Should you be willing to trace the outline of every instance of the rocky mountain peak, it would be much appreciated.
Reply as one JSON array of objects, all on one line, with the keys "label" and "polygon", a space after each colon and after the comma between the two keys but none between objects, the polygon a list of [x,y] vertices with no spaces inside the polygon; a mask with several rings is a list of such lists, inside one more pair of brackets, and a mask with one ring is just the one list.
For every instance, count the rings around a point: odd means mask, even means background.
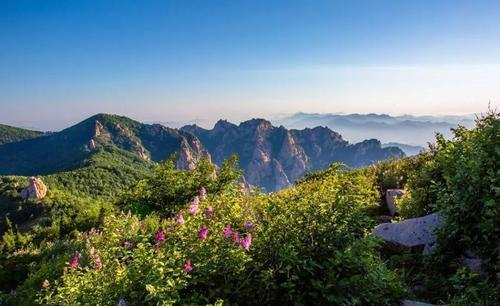
[{"label": "rocky mountain peak", "polygon": [[218,120],[214,126],[213,131],[216,132],[220,132],[224,131],[228,129],[234,128],[238,127],[234,124],[233,124],[226,120],[221,119],[219,120]]},{"label": "rocky mountain peak", "polygon": [[198,129],[187,127],[182,128],[183,131],[192,133],[199,138],[209,151],[215,163],[219,164],[234,153],[239,154],[241,167],[245,170],[245,180],[252,185],[264,187],[266,191],[275,191],[289,186],[295,181],[299,179],[308,171],[322,170],[333,162],[343,162],[355,167],[367,164],[390,157],[400,157],[400,153],[381,148],[380,142],[369,140],[365,143],[358,145],[350,145],[347,141],[343,140],[341,135],[325,127],[308,128],[303,130],[288,130],[282,126],[278,128],[265,119],[252,119],[241,123],[237,126],[224,120],[220,120],[212,130]]}]

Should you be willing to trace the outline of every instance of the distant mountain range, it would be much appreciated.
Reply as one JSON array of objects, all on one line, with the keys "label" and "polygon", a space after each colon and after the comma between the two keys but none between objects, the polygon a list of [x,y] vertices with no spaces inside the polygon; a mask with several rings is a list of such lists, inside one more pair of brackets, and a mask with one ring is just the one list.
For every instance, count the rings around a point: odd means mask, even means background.
[{"label": "distant mountain range", "polygon": [[97,161],[115,162],[144,169],[176,153],[176,164],[179,169],[191,169],[199,159],[207,157],[219,166],[224,159],[237,152],[240,158],[240,164],[245,172],[244,177],[249,184],[261,187],[270,192],[291,186],[295,180],[300,179],[305,173],[325,168],[333,162],[341,162],[353,167],[362,167],[387,158],[400,158],[405,155],[402,150],[394,146],[382,146],[379,140],[372,139],[353,144],[344,140],[340,134],[325,127],[308,128],[300,130],[289,130],[282,126],[276,127],[264,119],[254,119],[243,122],[238,125],[222,120],[216,123],[213,129],[205,129],[195,125],[184,126],[180,129],[172,129],[159,124],[144,124],[125,117],[105,114],[98,114],[62,131],[53,133],[43,133],[5,126],[0,126],[0,175],[32,175],[49,174],[92,166]]},{"label": "distant mountain range", "polygon": [[450,129],[455,127],[459,124],[469,128],[474,126],[474,115],[458,116],[416,116],[410,115],[396,116],[392,116],[384,114],[325,114],[303,113],[295,113],[297,114],[281,116],[272,122],[290,128],[302,129],[308,127],[321,126],[325,126],[342,134],[344,138],[350,141],[355,142],[370,138],[374,138],[378,139],[384,143],[394,143],[417,146],[425,146],[429,142],[433,142],[434,138],[436,132],[440,132],[446,137],[450,137],[451,133]]}]

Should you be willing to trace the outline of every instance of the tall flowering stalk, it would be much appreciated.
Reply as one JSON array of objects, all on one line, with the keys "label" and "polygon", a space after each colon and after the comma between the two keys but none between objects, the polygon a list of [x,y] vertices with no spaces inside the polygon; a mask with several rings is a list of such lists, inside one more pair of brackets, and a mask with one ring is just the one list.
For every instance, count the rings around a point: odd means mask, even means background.
[{"label": "tall flowering stalk", "polygon": [[198,213],[200,209],[199,208],[199,203],[200,201],[198,196],[196,196],[192,201],[189,208],[189,213],[192,215],[194,215]]},{"label": "tall flowering stalk", "polygon": [[252,222],[248,221],[245,223],[245,228],[246,226],[247,230],[252,231],[254,228],[254,224]]},{"label": "tall flowering stalk", "polygon": [[94,258],[94,268],[95,270],[99,270],[103,268],[103,264],[102,263],[99,255],[95,255]]},{"label": "tall flowering stalk", "polygon": [[227,238],[231,237],[232,233],[231,225],[229,224],[227,224],[227,225],[223,232],[224,237]]},{"label": "tall flowering stalk", "polygon": [[233,242],[238,243],[240,242],[239,234],[238,232],[234,232],[233,235]]},{"label": "tall flowering stalk", "polygon": [[242,239],[240,245],[243,249],[248,250],[249,250],[250,246],[252,242],[252,236],[250,233],[246,235],[244,239]]},{"label": "tall flowering stalk", "polygon": [[199,197],[201,201],[205,200],[206,198],[206,190],[204,186],[202,186],[199,191]]},{"label": "tall flowering stalk", "polygon": [[177,215],[176,220],[177,224],[180,225],[184,224],[184,219],[182,214],[178,214],[180,215]]},{"label": "tall flowering stalk", "polygon": [[204,213],[205,217],[211,217],[213,213],[213,211],[212,207],[208,206],[210,207],[207,207]]},{"label": "tall flowering stalk", "polygon": [[79,267],[79,259],[81,256],[81,254],[77,251],[75,251],[75,252],[72,256],[69,263],[70,268],[75,269]]},{"label": "tall flowering stalk", "polygon": [[134,244],[132,242],[126,241],[125,241],[123,245],[124,247],[124,248],[128,249],[133,248]]},{"label": "tall flowering stalk", "polygon": [[190,259],[189,261],[188,259],[185,263],[183,271],[186,273],[188,273],[192,271],[192,267]]},{"label": "tall flowering stalk", "polygon": [[163,230],[160,230],[156,232],[155,236],[155,240],[158,242],[163,242],[165,239],[165,232],[164,234]]},{"label": "tall flowering stalk", "polygon": [[208,234],[208,229],[206,225],[203,225],[198,234],[198,238],[202,240],[206,239]]}]

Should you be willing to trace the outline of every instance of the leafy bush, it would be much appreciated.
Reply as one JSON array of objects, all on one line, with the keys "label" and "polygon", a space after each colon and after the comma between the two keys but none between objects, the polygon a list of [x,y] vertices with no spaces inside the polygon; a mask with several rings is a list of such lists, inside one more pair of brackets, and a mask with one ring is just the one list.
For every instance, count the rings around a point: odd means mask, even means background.
[{"label": "leafy bush", "polygon": [[143,179],[127,194],[122,202],[126,205],[125,209],[135,212],[139,212],[146,213],[155,210],[167,215],[171,215],[175,213],[195,196],[203,185],[209,193],[216,194],[226,190],[231,187],[236,180],[240,178],[242,172],[238,167],[238,160],[236,156],[223,162],[220,170],[216,172],[216,166],[207,159],[202,159],[192,171],[185,171],[176,169],[174,159],[169,159],[157,165],[153,175],[149,178]]},{"label": "leafy bush", "polygon": [[[33,245],[30,252],[37,258],[30,275],[17,289],[17,296],[8,298],[14,303],[30,303],[36,294],[37,303],[54,304],[90,304],[113,305],[123,298],[128,304],[185,304],[234,303],[238,304],[313,303],[363,305],[368,304],[391,305],[403,297],[404,291],[396,275],[385,266],[378,254],[378,242],[366,236],[374,221],[363,211],[376,205],[378,192],[373,188],[373,180],[361,171],[343,171],[333,167],[320,179],[308,179],[295,188],[271,195],[241,193],[237,188],[225,188],[201,200],[195,210],[188,200],[172,217],[164,218],[151,214],[142,219],[138,215],[110,214],[103,218],[101,228],[79,233],[75,236],[56,243],[43,242],[37,247]],[[164,181],[157,172],[147,183],[159,187],[153,178]],[[233,241],[236,232],[239,242]],[[181,214],[184,222],[178,222]]]}]

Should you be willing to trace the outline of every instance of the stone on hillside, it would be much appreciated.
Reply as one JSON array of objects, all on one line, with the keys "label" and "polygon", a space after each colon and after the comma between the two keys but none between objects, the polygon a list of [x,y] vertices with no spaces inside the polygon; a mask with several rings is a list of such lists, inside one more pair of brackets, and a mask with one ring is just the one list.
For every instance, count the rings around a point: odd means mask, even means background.
[{"label": "stone on hillside", "polygon": [[437,306],[434,304],[430,304],[416,301],[408,300],[404,300],[401,302],[401,306]]},{"label": "stone on hillside", "polygon": [[96,149],[96,145],[94,139],[90,139],[89,143],[88,144],[88,145],[91,150],[95,150]]},{"label": "stone on hillside", "polygon": [[391,216],[395,216],[400,214],[395,204],[395,199],[400,197],[404,195],[404,190],[400,189],[388,189],[386,192],[386,204]]},{"label": "stone on hillside", "polygon": [[41,179],[33,177],[30,178],[29,186],[21,191],[20,195],[23,200],[27,200],[29,198],[43,199],[45,196],[47,192],[47,188],[46,186]]},{"label": "stone on hillside", "polygon": [[436,237],[435,232],[442,224],[442,216],[438,213],[435,213],[422,217],[405,220],[397,223],[386,223],[378,225],[372,232],[372,235],[382,238],[383,240],[399,247],[406,247],[425,246],[426,253],[430,252],[432,246],[435,242]]},{"label": "stone on hillside", "polygon": [[467,267],[470,271],[474,272],[479,273],[483,272],[482,267],[482,262],[481,258],[477,257],[478,256],[470,257],[467,255],[465,255],[461,257],[461,261],[463,265]]}]

